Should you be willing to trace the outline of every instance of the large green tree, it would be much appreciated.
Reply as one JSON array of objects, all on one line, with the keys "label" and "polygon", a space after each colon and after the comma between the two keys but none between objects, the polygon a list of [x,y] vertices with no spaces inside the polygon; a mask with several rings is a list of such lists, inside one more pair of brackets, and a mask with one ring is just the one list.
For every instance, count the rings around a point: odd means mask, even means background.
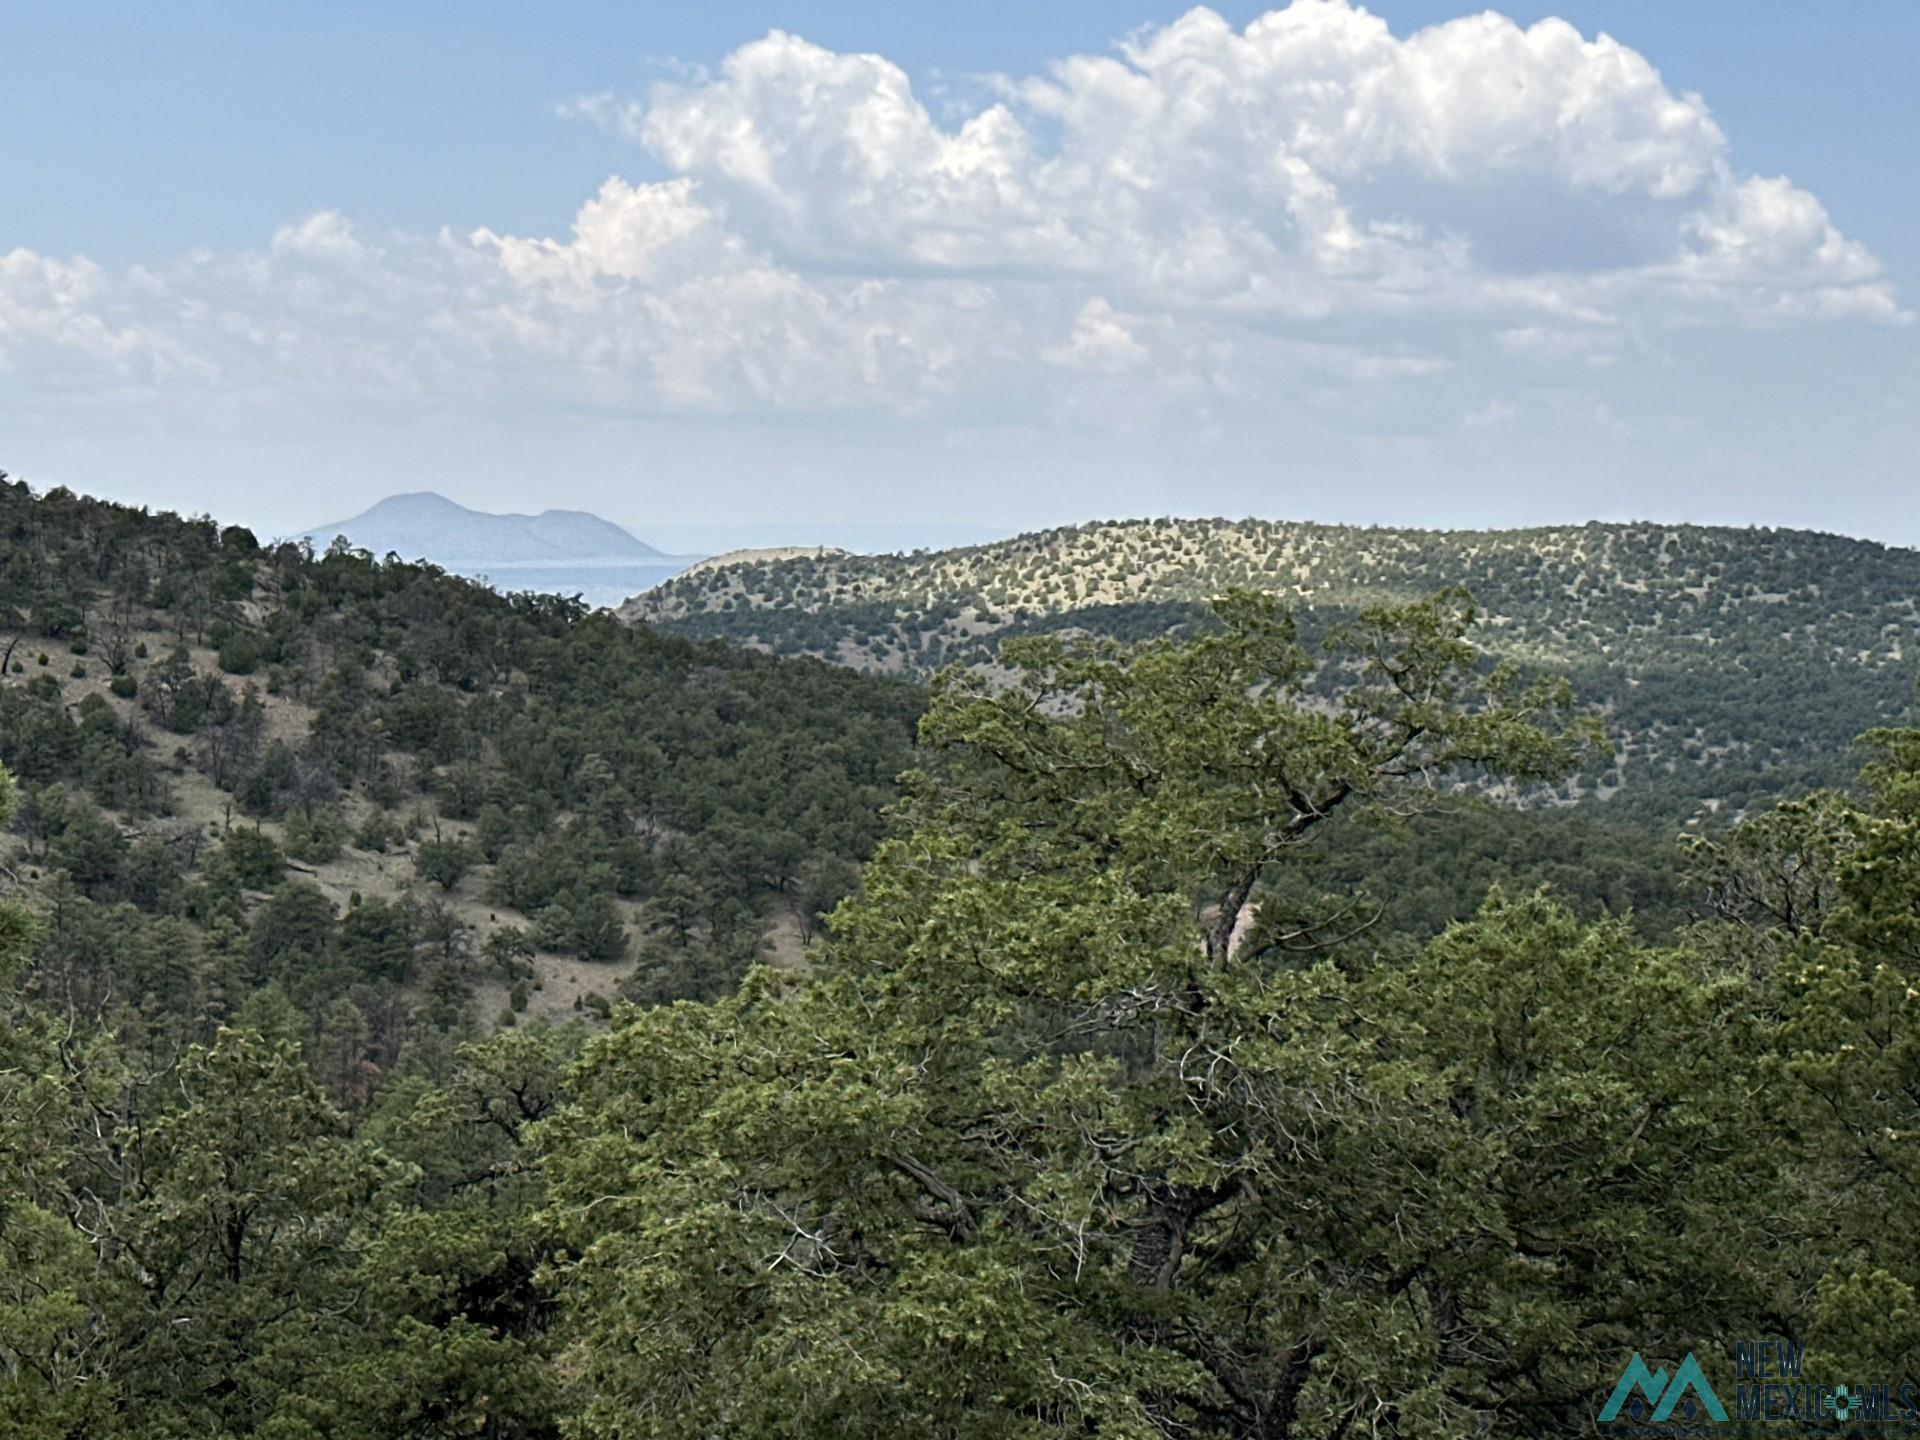
[{"label": "large green tree", "polygon": [[[0,1433],[26,1435],[84,1433],[111,1405],[101,1381],[112,1345],[95,1324],[98,1282],[92,1249],[60,1201],[70,1196],[63,1165],[69,1133],[86,1118],[66,1080],[70,1058],[61,1054],[66,1037],[52,1015],[23,1006],[17,997],[35,927],[25,907],[12,899],[0,902]],[[14,814],[15,790],[12,776],[0,768],[0,825]]]},{"label": "large green tree", "polygon": [[[555,1219],[576,1252],[559,1270],[579,1337],[580,1430],[594,1435],[1463,1435],[1575,1416],[1633,1325],[1673,1331],[1714,1299],[1659,1242],[1726,1193],[1724,1116],[1736,1047],[1681,1039],[1724,1032],[1741,992],[1637,947],[1619,926],[1587,932],[1546,901],[1499,902],[1412,969],[1375,963],[1339,903],[1277,885],[1318,830],[1341,816],[1417,809],[1476,772],[1523,785],[1561,775],[1589,734],[1565,718],[1566,691],[1482,668],[1467,638],[1471,608],[1449,597],[1371,613],[1310,656],[1273,604],[1241,597],[1219,607],[1220,631],[1192,644],[1075,654],[1048,640],[1008,648],[1006,683],[949,675],[922,729],[929,756],[821,965],[801,982],[759,971],[733,1000],[641,1014],[588,1050],[578,1106],[545,1126]],[[1309,688],[1318,665],[1346,677],[1333,705]]]},{"label": "large green tree", "polygon": [[1784,804],[1716,840],[1693,840],[1688,849],[1716,913],[1693,943],[1748,973],[1766,1025],[1765,1072],[1747,1116],[1748,1135],[1774,1140],[1749,1175],[1771,1215],[1772,1242],[1781,1258],[1776,1310],[1809,1346],[1809,1363],[1837,1373],[1920,1381],[1920,1115],[1920,730],[1880,730],[1861,737],[1869,755],[1859,796],[1827,791]]}]

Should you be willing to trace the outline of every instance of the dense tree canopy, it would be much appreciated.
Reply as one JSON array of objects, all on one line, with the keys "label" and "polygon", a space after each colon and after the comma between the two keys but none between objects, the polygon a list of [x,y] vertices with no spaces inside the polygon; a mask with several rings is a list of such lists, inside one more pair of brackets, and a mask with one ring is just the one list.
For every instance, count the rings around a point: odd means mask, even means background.
[{"label": "dense tree canopy", "polygon": [[[1409,961],[1346,927],[1340,897],[1292,890],[1285,875],[1305,838],[1348,811],[1427,803],[1432,782],[1470,763],[1542,778],[1571,763],[1577,743],[1550,688],[1520,695],[1477,672],[1446,604],[1376,612],[1336,643],[1357,659],[1356,683],[1333,712],[1297,703],[1305,662],[1271,609],[1241,601],[1214,637],[1119,658],[1026,646],[1008,689],[954,677],[940,690],[923,730],[930,752],[824,963],[803,981],[764,972],[722,1004],[651,1011],[588,1048],[577,1105],[543,1127],[565,1304],[584,1334],[580,1430],[593,1434],[1281,1436],[1551,1434],[1586,1425],[1626,1354],[1702,1351],[1717,1337],[1788,1332],[1835,1365],[1911,1375],[1914,1339],[1873,1330],[1869,1296],[1910,1294],[1915,1211],[1894,1146],[1920,1118],[1904,1040],[1916,958],[1888,959],[1920,878],[1835,901],[1831,959],[1783,967],[1747,941],[1748,914],[1703,926],[1689,946],[1649,950],[1619,921],[1585,926],[1548,896],[1500,894]],[[1915,849],[1912,741],[1885,735],[1873,811],[1818,801],[1841,816],[1814,855],[1836,897]],[[1880,1059],[1860,1062],[1838,1034],[1878,1023]],[[1702,847],[1703,893],[1725,895],[1725,857]],[[1888,848],[1870,861],[1844,848],[1857,832]]]},{"label": "dense tree canopy", "polygon": [[[1803,1344],[1809,1374],[1920,1382],[1920,731],[1873,731],[1857,788],[1808,793],[1730,827],[1642,834],[1488,803],[1554,783],[1601,743],[1565,684],[1484,657],[1464,594],[1369,608],[1305,638],[1272,599],[1236,594],[1190,634],[1131,646],[1036,634],[1004,646],[997,673],[952,669],[933,685],[903,789],[882,783],[916,693],[622,631],[545,603],[482,598],[416,567],[261,551],[251,537],[51,497],[25,512],[44,573],[9,572],[22,637],[0,687],[0,811],[17,838],[0,919],[0,1434],[91,1440],[637,1437],[1527,1437],[1584,1431],[1629,1354],[1669,1363],[1760,1335]],[[609,965],[627,947],[621,990],[562,1025],[527,1012],[541,964]],[[80,633],[135,693],[65,688],[32,647]],[[832,919],[799,956],[759,964],[761,927],[784,907]],[[305,695],[301,731],[208,667]],[[341,892],[342,864],[369,875],[392,846],[408,888]],[[152,548],[145,599],[115,609],[99,589]],[[474,975],[487,967],[514,984],[497,1025],[474,1013]],[[204,782],[235,810],[173,826]],[[185,664],[153,641],[160,619],[184,629]],[[226,619],[223,661],[189,640]],[[92,576],[61,609],[64,566]]]}]

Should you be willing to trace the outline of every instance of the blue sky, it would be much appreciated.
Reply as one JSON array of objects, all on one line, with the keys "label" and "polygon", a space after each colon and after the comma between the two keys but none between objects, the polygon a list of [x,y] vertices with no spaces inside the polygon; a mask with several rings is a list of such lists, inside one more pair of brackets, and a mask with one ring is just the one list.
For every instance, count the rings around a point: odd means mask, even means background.
[{"label": "blue sky", "polygon": [[[578,3],[539,8],[490,0],[443,3],[244,6],[204,1],[35,4],[0,7],[8,96],[0,191],[7,198],[4,243],[128,260],[194,244],[255,245],[290,216],[333,207],[379,229],[487,225],[536,233],[561,223],[607,174],[645,171],[615,138],[554,116],[555,103],[582,93],[636,90],[671,59],[709,64],[772,29],[790,30],[831,49],[880,51],[919,77],[986,71],[1025,72],[1185,13],[1184,4],[1051,2],[947,7],[857,0],[691,5]],[[1606,30],[1648,56],[1674,89],[1702,92],[1730,135],[1736,163],[1756,173],[1784,173],[1815,188],[1838,222],[1910,277],[1920,259],[1920,194],[1912,143],[1919,130],[1920,6],[1905,0],[1851,0],[1843,7],[1761,0],[1539,0],[1493,7],[1523,23],[1560,15],[1588,34]],[[1472,5],[1420,2],[1370,4],[1398,33],[1471,12]],[[1214,7],[1239,24],[1271,7],[1242,3]]]},{"label": "blue sky", "polygon": [[[5,243],[133,261],[173,247],[254,245],[292,215],[337,208],[376,228],[553,228],[609,173],[642,173],[626,145],[552,113],[569,95],[638,88],[668,59],[714,63],[740,43],[781,28],[837,50],[878,50],[918,76],[1031,69],[1184,13],[1188,6],[1055,0],[1043,6],[920,6],[865,0],[779,4],[563,4],[540,9],[486,0],[456,3],[239,6],[199,0],[32,4],[0,9],[0,49],[8,75],[8,135],[0,154],[0,193],[8,197]],[[1590,35],[1605,30],[1641,50],[1674,89],[1704,93],[1731,138],[1741,168],[1813,183],[1837,222],[1910,276],[1920,258],[1920,200],[1911,141],[1920,131],[1920,89],[1911,78],[1920,47],[1920,7],[1907,0],[1850,0],[1844,7],[1757,0],[1537,0],[1493,7],[1525,24],[1559,14]],[[1474,9],[1424,1],[1368,6],[1403,33]],[[1218,12],[1241,24],[1268,6],[1222,3]]]},{"label": "blue sky", "polygon": [[[1357,224],[1424,228],[1427,238],[1299,305],[1250,298],[1318,288],[1328,273],[1254,237],[1205,282],[1167,281],[1202,233],[1143,200],[1139,266],[1122,230],[1090,241],[1093,199],[1038,168],[1112,76],[1068,97],[1013,96],[978,77],[1042,80],[1061,56],[1114,56],[1116,39],[1163,34],[1184,9],[1134,4],[931,7],[866,3],[673,6],[179,4],[9,5],[0,14],[8,97],[0,150],[0,254],[20,255],[12,311],[0,296],[0,465],[33,478],[295,528],[392,490],[430,486],[495,509],[541,499],[587,506],[665,538],[729,524],[1015,525],[1141,511],[1260,513],[1437,524],[1523,523],[1611,513],[1807,524],[1920,542],[1920,524],[1897,509],[1920,458],[1912,304],[1920,283],[1920,187],[1914,183],[1920,5],[1884,0],[1829,7],[1760,3],[1528,3],[1502,9],[1522,26],[1560,16],[1590,41],[1603,30],[1655,67],[1668,96],[1705,105],[1681,164],[1726,168],[1678,201],[1654,167],[1596,181],[1592,152],[1513,161],[1514,133],[1436,109],[1413,145],[1454,147],[1423,162],[1298,152]],[[941,238],[995,225],[889,167],[889,190],[848,190],[845,170],[921,164],[927,137],[888,133],[885,153],[798,160],[756,190],[706,122],[828,136],[865,102],[849,91],[838,114],[783,117],[828,55],[882,55],[946,135],[1002,98],[1041,157],[1019,183],[1033,235],[1003,247]],[[516,242],[561,241],[610,176],[627,186],[604,211],[609,235],[666,223],[707,263],[730,248],[759,258],[725,270],[737,298],[710,310],[714,272],[630,265],[582,243],[531,301],[432,239],[485,232],[510,270]],[[1774,209],[1722,245],[1714,275],[1676,281],[1649,235],[1702,235],[1747,181],[1779,176],[1822,210],[1845,255],[1798,221],[1790,254]],[[1558,104],[1632,105],[1621,147],[1664,102],[1641,87],[1611,97],[1608,60],[1560,56],[1524,83],[1567,86]],[[1194,195],[1209,235],[1276,234],[1286,201],[1225,187]],[[1193,131],[1197,167],[1265,164],[1272,135],[1214,117]],[[726,57],[777,28],[819,48],[771,60],[751,96],[716,81]],[[1397,41],[1466,12],[1424,1],[1372,5]],[[1443,87],[1500,77],[1506,52],[1491,42],[1443,61]],[[1289,105],[1289,75],[1250,78],[1222,115]],[[423,353],[412,336],[513,309],[511,317]],[[1220,4],[1230,37],[1205,39],[1210,65],[1267,6]],[[1434,280],[1444,235],[1464,236],[1474,260]],[[1005,314],[961,331],[934,318],[974,303]],[[1386,309],[1375,301],[1409,282],[1434,303]],[[1581,281],[1547,296],[1532,278],[1568,270]],[[658,83],[680,85],[676,112],[650,98]],[[878,333],[909,360],[873,358]]]}]

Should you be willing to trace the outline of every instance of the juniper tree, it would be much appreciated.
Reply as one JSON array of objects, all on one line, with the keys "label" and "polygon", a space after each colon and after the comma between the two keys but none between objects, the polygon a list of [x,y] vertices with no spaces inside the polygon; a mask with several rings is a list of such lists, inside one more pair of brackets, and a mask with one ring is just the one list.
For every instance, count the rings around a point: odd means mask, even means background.
[{"label": "juniper tree", "polygon": [[[1327,953],[1322,916],[1262,908],[1266,882],[1342,816],[1423,806],[1473,772],[1535,782],[1561,775],[1591,734],[1569,717],[1566,687],[1483,668],[1466,638],[1472,610],[1453,596],[1368,614],[1310,656],[1271,603],[1240,597],[1218,607],[1220,630],[1194,643],[1076,653],[1049,639],[1006,647],[1007,684],[949,674],[922,728],[929,756],[817,969],[801,979],[757,971],[733,1000],[640,1013],[588,1050],[577,1106],[545,1126],[554,1220],[578,1254],[556,1271],[579,1334],[581,1431],[591,1434],[1272,1436],[1481,1434],[1503,1413],[1557,1424],[1578,1411],[1619,1333],[1593,1299],[1611,1285],[1638,1287],[1658,1328],[1700,1292],[1657,1245],[1600,1259],[1604,1237],[1657,1233],[1674,1186],[1697,1183],[1707,1204],[1726,1175],[1709,1104],[1672,1119],[1671,1098],[1730,1074],[1726,1050],[1677,1043],[1738,1004],[1738,987],[1697,983],[1679,960],[1644,955],[1618,926],[1587,933],[1547,903],[1501,904],[1413,971]],[[1529,1015],[1528,990],[1552,1000],[1553,1019]]]}]

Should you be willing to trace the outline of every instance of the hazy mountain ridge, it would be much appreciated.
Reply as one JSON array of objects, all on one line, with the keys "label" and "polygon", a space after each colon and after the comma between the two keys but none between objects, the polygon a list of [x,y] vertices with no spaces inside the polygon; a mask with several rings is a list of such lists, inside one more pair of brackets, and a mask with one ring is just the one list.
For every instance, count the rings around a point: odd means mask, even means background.
[{"label": "hazy mountain ridge", "polygon": [[927,673],[948,661],[981,662],[1007,633],[1071,627],[1136,639],[1197,618],[1199,603],[1235,585],[1281,594],[1323,621],[1367,604],[1412,599],[1450,585],[1468,586],[1481,609],[1480,643],[1530,665],[1571,673],[1585,696],[1607,713],[1620,753],[1614,768],[1592,780],[1605,793],[1653,789],[1712,808],[1844,776],[1853,735],[1907,713],[1920,660],[1920,552],[1815,532],[1623,523],[1499,531],[1421,531],[1262,521],[1112,521],[1022,535],[994,544],[918,555],[834,556],[710,565],[630,601],[621,614],[700,636],[723,636],[789,654],[814,654],[864,668]]},{"label": "hazy mountain ridge", "polygon": [[657,583],[701,558],[666,554],[611,522],[585,511],[552,509],[535,514],[500,514],[471,510],[430,491],[392,496],[351,519],[317,527],[303,536],[322,551],[339,536],[377,556],[395,553],[405,559],[423,559],[461,576],[488,580],[498,589],[581,594],[592,604],[610,604]]},{"label": "hazy mountain ridge", "polygon": [[669,558],[619,526],[586,512],[551,509],[535,514],[497,514],[471,510],[433,492],[415,492],[388,497],[356,517],[317,527],[307,535],[319,549],[342,533],[356,546],[378,555],[393,552],[407,559],[428,558],[441,565],[522,565],[589,560],[618,561],[665,560]]}]

